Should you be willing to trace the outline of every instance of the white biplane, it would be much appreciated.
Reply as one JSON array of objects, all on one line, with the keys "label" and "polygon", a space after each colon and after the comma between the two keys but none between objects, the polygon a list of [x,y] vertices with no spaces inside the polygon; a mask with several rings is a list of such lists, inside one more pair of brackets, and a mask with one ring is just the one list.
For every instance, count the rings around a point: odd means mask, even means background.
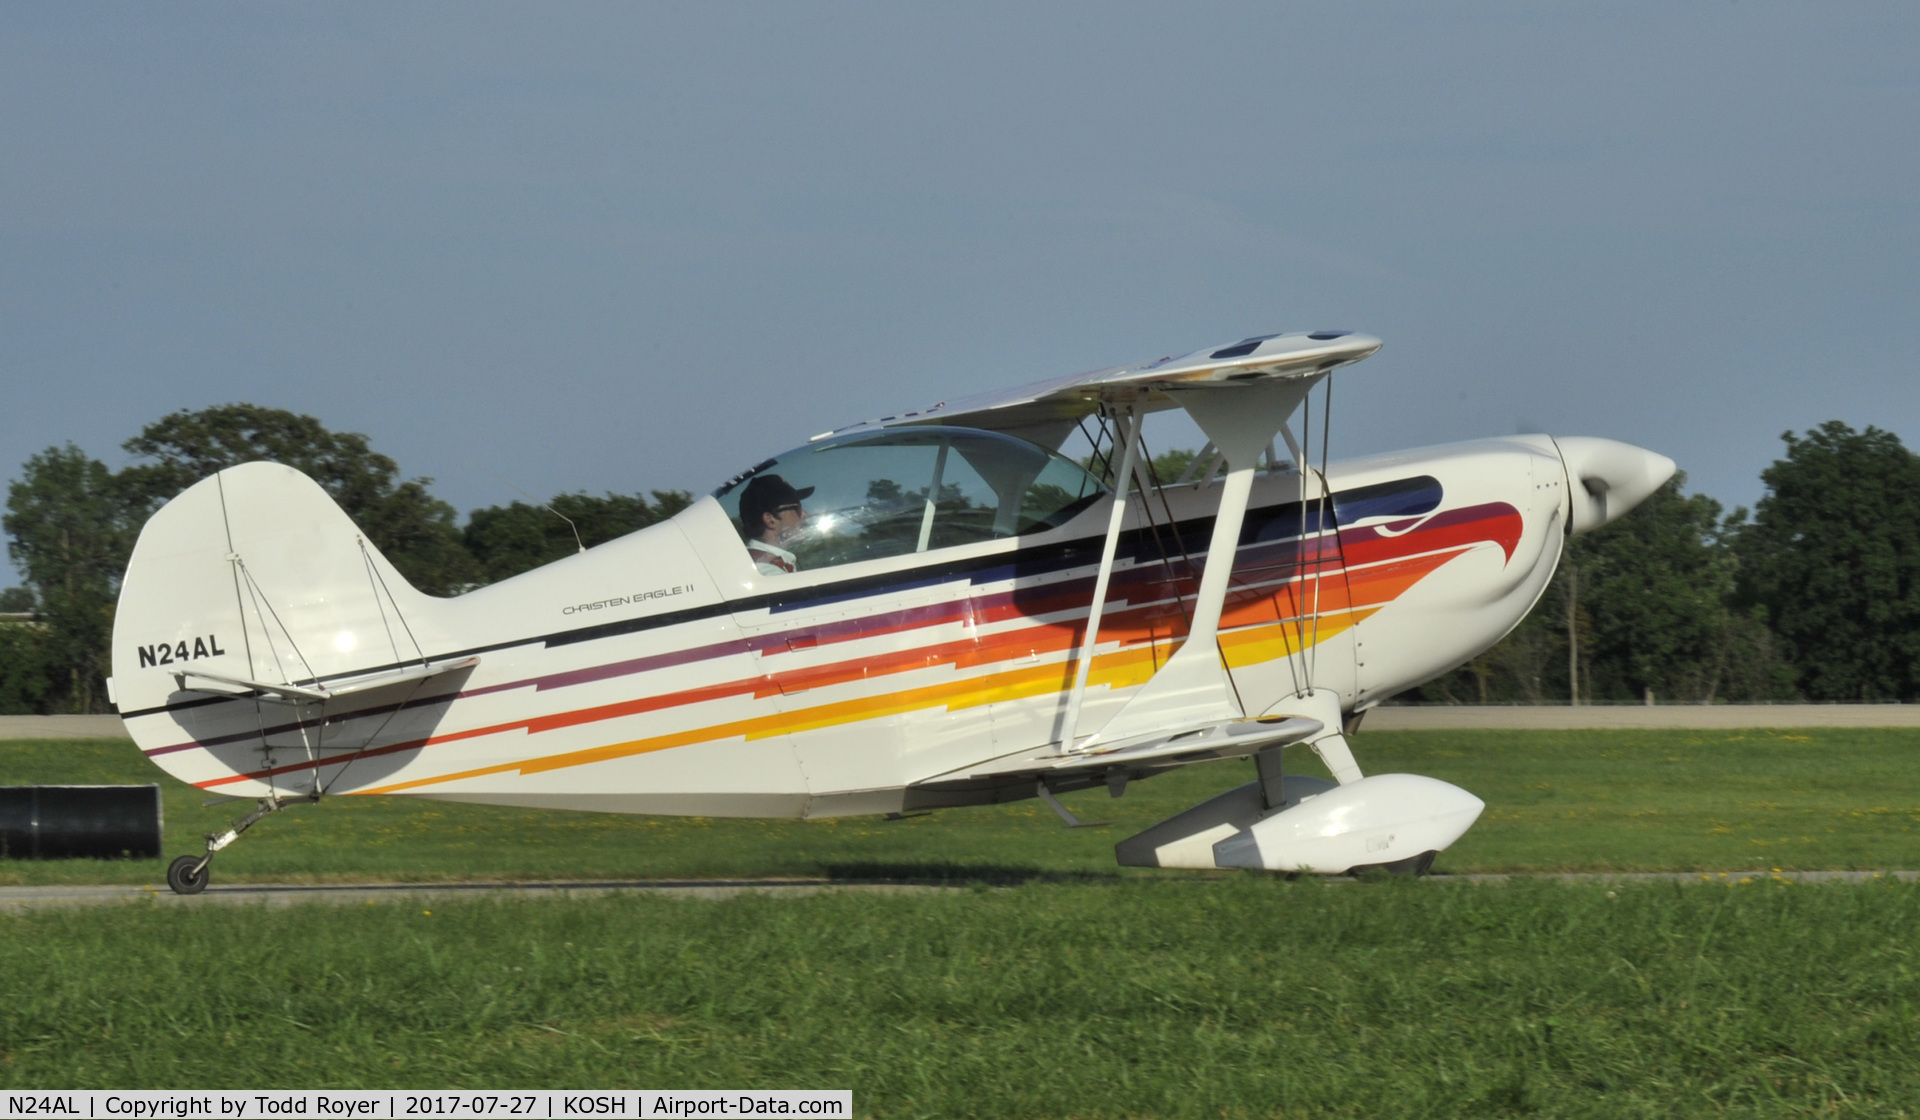
[{"label": "white biplane", "polygon": [[[1612,440],[1538,435],[1491,439],[1335,463],[1312,461],[1310,391],[1337,368],[1375,353],[1379,340],[1345,331],[1277,334],[875,420],[821,436],[751,468],[668,521],[451,600],[416,592],[314,482],[288,467],[258,462],[223,470],[176,496],[144,526],[124,582],[114,631],[112,690],[131,736],[159,767],[202,790],[258,800],[258,807],[168,870],[173,890],[202,890],[212,857],[268,812],[327,794],[370,794],[625,813],[802,818],[907,812],[1041,797],[1074,824],[1056,794],[1102,785],[1118,797],[1130,782],[1201,761],[1252,756],[1258,778],[1117,844],[1122,865],[1341,873],[1364,867],[1421,871],[1475,821],[1484,803],[1455,785],[1411,774],[1362,775],[1346,739],[1368,708],[1482,653],[1520,622],[1548,584],[1567,537],[1620,516],[1671,476],[1670,459]],[[1183,407],[1210,441],[1183,478],[1157,479],[1138,437],[1147,414]],[[1285,775],[1284,748],[1302,743],[1318,754],[1335,780]],[[1058,453],[1076,428],[1096,446],[1093,472]]]}]

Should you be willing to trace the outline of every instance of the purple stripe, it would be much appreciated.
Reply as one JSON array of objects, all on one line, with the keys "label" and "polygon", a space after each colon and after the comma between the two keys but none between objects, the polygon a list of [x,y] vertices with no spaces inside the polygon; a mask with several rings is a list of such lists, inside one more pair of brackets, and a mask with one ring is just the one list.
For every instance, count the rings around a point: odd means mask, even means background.
[{"label": "purple stripe", "polygon": [[[1092,591],[1093,577],[1081,577],[803,628],[781,631],[472,689],[453,694],[434,696],[328,715],[322,719],[296,720],[259,729],[161,747],[145,752],[149,758],[193,748],[207,748],[401,711],[529,687],[542,691],[607,680],[748,652],[787,653],[793,641],[811,638],[816,644],[853,640],[871,632],[921,628],[971,618],[976,611],[1015,605],[1020,601]],[[1109,597],[1137,608],[1180,599],[1163,591],[1171,583],[1194,579],[1183,560],[1172,560],[1173,580],[1167,576],[1167,565],[1149,562],[1115,575]],[[1306,550],[1298,540],[1240,548],[1236,555],[1236,569],[1270,567],[1272,560],[1282,560],[1288,567],[1313,562],[1300,556],[1304,550],[1316,553],[1333,551],[1329,538],[1319,538]]]}]

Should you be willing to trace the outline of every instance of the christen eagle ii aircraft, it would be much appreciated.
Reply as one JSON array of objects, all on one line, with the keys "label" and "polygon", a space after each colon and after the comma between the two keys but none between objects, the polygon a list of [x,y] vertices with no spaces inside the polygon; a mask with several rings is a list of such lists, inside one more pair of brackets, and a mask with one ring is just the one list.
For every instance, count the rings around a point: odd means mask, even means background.
[{"label": "christen eagle ii aircraft", "polygon": [[[801,818],[891,813],[1042,797],[1071,821],[1055,794],[1101,784],[1118,797],[1129,782],[1200,761],[1253,756],[1258,778],[1117,844],[1121,864],[1338,873],[1369,866],[1421,870],[1474,822],[1484,803],[1452,784],[1409,774],[1362,775],[1345,737],[1367,709],[1486,650],[1520,621],[1548,583],[1567,537],[1620,516],[1671,476],[1670,459],[1610,440],[1537,435],[1484,440],[1337,463],[1313,465],[1309,391],[1337,368],[1375,353],[1380,341],[1347,331],[1278,334],[881,419],[817,437],[738,476],[667,522],[451,600],[416,592],[314,482],[288,467],[258,462],[224,470],[179,494],[144,526],[124,582],[114,633],[112,690],[132,737],[160,767],[204,791],[258,799],[258,807],[168,871],[175,891],[202,890],[212,856],[268,812],[325,794],[369,794],[630,813]],[[1184,478],[1157,479],[1138,437],[1147,413],[1183,407],[1210,441]],[[1301,743],[1316,751],[1336,781],[1283,775],[1283,749]],[[1076,427],[1095,441],[1096,473],[1057,453]]]}]

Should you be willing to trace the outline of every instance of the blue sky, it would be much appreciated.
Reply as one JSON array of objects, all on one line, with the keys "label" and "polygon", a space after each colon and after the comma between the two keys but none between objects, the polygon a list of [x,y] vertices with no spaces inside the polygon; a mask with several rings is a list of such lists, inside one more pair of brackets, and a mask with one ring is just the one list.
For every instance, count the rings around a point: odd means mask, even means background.
[{"label": "blue sky", "polygon": [[1336,456],[1528,430],[1620,437],[1674,456],[1700,492],[1751,505],[1783,432],[1835,418],[1920,440],[1920,173],[1920,10],[1909,5],[1740,3],[1690,5],[1160,4],[0,5],[0,463],[10,477],[30,453],[69,440],[118,467],[120,442],[166,412],[244,399],[315,414],[335,429],[358,430],[463,511],[531,494],[707,487],[819,430],[953,396],[1278,330],[1342,326],[1384,337],[1382,353],[1339,377],[1332,440]]}]

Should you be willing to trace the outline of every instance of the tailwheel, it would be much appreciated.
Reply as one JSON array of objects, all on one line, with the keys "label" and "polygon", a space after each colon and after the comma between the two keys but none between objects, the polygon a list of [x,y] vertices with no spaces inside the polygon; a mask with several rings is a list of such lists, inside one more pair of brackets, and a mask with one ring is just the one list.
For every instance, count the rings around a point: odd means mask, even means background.
[{"label": "tailwheel", "polygon": [[[287,806],[288,802],[280,800],[276,795],[260,799],[256,809],[235,821],[225,833],[208,834],[205,855],[185,855],[174,860],[168,869],[167,880],[169,887],[178,894],[189,895],[200,893],[205,889],[210,878],[210,866],[213,855],[232,843],[262,818]],[[318,800],[319,793],[311,794],[311,799]]]},{"label": "tailwheel", "polygon": [[171,862],[166,877],[168,886],[177,894],[191,895],[203,892],[209,882],[211,859],[210,855],[184,855]]}]

